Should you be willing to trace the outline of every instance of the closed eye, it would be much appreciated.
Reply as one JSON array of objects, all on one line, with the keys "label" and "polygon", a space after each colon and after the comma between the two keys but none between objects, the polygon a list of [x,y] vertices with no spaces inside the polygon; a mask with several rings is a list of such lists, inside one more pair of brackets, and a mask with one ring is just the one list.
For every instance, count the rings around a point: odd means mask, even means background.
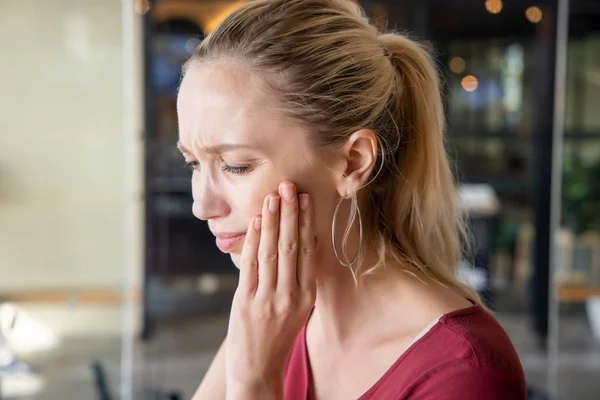
[{"label": "closed eye", "polygon": [[234,166],[223,163],[222,168],[223,170],[229,173],[241,175],[247,173],[249,169],[249,166]]},{"label": "closed eye", "polygon": [[199,168],[200,164],[197,160],[194,160],[190,161],[186,161],[186,166],[192,171],[196,170]]}]

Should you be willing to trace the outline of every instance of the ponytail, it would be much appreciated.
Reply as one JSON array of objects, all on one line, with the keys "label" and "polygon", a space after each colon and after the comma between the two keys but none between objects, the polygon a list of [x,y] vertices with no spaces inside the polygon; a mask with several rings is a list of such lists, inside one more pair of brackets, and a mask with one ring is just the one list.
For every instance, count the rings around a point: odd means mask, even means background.
[{"label": "ponytail", "polygon": [[463,296],[477,302],[481,302],[475,290],[459,281],[456,276],[456,265],[461,259],[463,246],[469,242],[463,219],[458,208],[455,184],[447,155],[444,146],[443,134],[445,126],[443,106],[438,73],[429,51],[422,45],[402,35],[396,34],[384,34],[379,37],[394,70],[394,87],[388,105],[399,131],[401,145],[395,155],[395,162],[399,169],[396,185],[389,185],[391,201],[384,213],[392,218],[393,233],[391,239],[401,258],[429,276]]}]

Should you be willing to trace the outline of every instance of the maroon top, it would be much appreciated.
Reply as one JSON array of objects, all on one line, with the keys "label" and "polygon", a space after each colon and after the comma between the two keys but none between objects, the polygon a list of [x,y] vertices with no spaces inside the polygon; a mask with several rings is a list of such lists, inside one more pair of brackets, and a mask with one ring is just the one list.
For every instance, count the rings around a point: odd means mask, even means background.
[{"label": "maroon top", "polygon": [[[515,400],[528,399],[524,375],[517,353],[504,330],[491,315],[478,305],[473,306],[446,314],[426,333],[406,350],[377,382],[361,396],[358,400],[398,400],[402,399],[459,400]],[[305,339],[305,326],[297,338],[285,369],[284,400],[313,400],[314,396],[311,381],[311,375]]]}]

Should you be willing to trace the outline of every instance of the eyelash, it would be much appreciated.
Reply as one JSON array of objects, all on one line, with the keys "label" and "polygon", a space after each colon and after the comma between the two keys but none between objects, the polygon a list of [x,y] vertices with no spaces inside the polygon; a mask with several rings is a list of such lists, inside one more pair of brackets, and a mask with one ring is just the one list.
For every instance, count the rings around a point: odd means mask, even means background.
[{"label": "eyelash", "polygon": [[188,161],[190,162],[186,162],[186,164],[187,168],[193,172],[195,170],[199,167],[199,162],[197,161]]},{"label": "eyelash", "polygon": [[235,174],[241,175],[247,172],[248,172],[249,168],[248,166],[231,166],[227,164],[223,164],[222,166],[222,170],[230,173]]},{"label": "eyelash", "polygon": [[[222,168],[223,171],[234,174],[241,175],[249,171],[249,166],[233,166],[223,163]],[[188,161],[190,162],[186,162],[187,167],[192,171],[197,170],[199,166],[199,162],[197,161]]]}]

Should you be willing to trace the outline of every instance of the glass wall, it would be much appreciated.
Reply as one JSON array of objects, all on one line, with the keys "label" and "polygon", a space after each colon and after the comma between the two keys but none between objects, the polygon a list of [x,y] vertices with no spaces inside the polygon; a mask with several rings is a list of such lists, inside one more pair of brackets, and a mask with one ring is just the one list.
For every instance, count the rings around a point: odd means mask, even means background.
[{"label": "glass wall", "polygon": [[[436,1],[428,11],[432,21],[428,32],[439,47],[447,78],[448,102],[449,144],[455,155],[460,179],[467,184],[488,184],[498,196],[501,207],[492,231],[495,238],[489,268],[494,310],[516,345],[524,367],[532,395],[548,395],[552,398],[594,399],[598,397],[595,377],[600,376],[600,342],[597,332],[597,305],[600,264],[599,228],[600,208],[595,182],[600,182],[597,98],[600,85],[597,79],[599,53],[598,33],[589,23],[598,13],[586,2],[570,1],[567,40],[557,40],[558,2],[510,3],[487,1],[477,5],[473,2],[456,2],[444,9],[448,22],[437,20]],[[552,162],[557,162],[561,196],[553,199]],[[561,201],[556,229],[550,236],[553,225],[549,221],[554,200]],[[555,133],[561,134],[562,152],[552,146]],[[557,64],[562,55],[566,61],[566,76],[562,76]],[[553,124],[556,116],[564,113],[564,121],[559,130]],[[555,92],[560,78],[565,80],[565,92]]]},{"label": "glass wall", "polygon": [[561,179],[560,196],[561,206],[559,210],[554,266],[555,276],[552,282],[554,298],[551,309],[551,330],[549,352],[550,369],[549,382],[551,391],[561,398],[576,393],[578,398],[592,399],[598,397],[597,379],[600,374],[600,163],[600,127],[597,103],[600,93],[600,36],[598,32],[581,32],[581,25],[586,11],[577,2],[573,2],[569,20],[569,38],[565,64],[567,70],[564,95],[565,103],[564,118],[557,127],[564,130],[561,167],[557,172]]},{"label": "glass wall", "polygon": [[104,393],[111,398],[129,398],[133,335],[140,326],[138,301],[142,269],[141,246],[142,221],[140,120],[141,112],[141,85],[136,84],[135,54],[142,54],[136,33],[133,1],[27,0],[1,0],[0,5],[0,45],[3,55],[0,72],[0,249],[0,397],[13,399],[96,399]]}]

